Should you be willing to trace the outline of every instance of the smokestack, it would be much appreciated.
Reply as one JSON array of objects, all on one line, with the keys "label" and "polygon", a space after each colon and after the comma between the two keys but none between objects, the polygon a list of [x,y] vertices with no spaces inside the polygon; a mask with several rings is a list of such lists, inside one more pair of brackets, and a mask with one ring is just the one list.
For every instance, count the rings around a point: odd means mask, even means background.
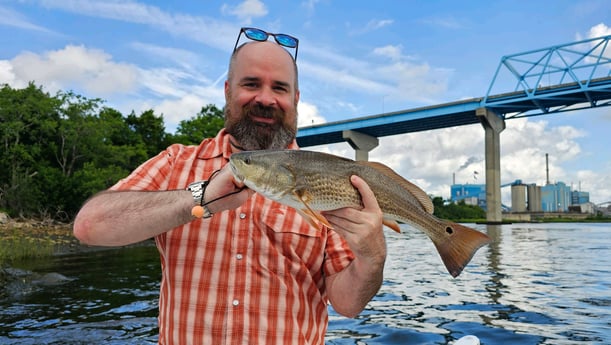
[{"label": "smokestack", "polygon": [[546,164],[546,185],[548,185],[550,184],[549,175],[549,166],[548,157],[548,153],[545,154]]}]

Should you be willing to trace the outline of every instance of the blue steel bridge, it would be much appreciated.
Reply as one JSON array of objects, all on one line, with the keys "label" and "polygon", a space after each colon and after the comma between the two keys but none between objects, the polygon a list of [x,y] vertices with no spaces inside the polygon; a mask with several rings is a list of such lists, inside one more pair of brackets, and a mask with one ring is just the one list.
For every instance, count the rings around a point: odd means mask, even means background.
[{"label": "blue steel bridge", "polygon": [[479,123],[483,125],[485,137],[487,221],[491,223],[501,222],[500,173],[500,134],[505,127],[505,121],[517,118],[543,115],[611,105],[611,35],[601,37],[548,47],[502,57],[485,96],[442,104],[398,111],[299,128],[297,136],[298,144],[303,147],[336,143],[347,141],[356,151],[356,159],[367,159],[367,153],[377,146],[379,137]]}]

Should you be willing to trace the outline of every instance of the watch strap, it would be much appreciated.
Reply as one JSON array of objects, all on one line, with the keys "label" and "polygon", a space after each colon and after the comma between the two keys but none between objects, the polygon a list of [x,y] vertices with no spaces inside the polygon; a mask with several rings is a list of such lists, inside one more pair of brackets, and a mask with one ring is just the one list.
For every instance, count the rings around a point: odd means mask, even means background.
[{"label": "watch strap", "polygon": [[213,215],[208,208],[204,198],[206,188],[210,181],[207,180],[203,181],[199,181],[191,183],[186,189],[191,192],[194,200],[195,205],[192,209],[192,215],[197,218],[209,218]]}]

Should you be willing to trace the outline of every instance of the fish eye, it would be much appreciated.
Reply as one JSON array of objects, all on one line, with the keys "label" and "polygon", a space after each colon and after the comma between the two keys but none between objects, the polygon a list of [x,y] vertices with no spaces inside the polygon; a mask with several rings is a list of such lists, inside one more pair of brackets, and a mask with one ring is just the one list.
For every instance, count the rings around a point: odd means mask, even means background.
[{"label": "fish eye", "polygon": [[246,157],[244,160],[244,162],[245,164],[250,165],[251,161],[251,158],[250,157]]}]

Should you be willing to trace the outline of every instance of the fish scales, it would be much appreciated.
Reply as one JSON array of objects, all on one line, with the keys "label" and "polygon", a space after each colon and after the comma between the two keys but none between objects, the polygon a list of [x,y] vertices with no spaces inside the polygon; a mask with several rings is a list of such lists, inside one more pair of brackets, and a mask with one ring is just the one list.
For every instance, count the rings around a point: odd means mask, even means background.
[{"label": "fish scales", "polygon": [[318,212],[333,210],[345,207],[363,208],[359,192],[350,181],[351,175],[357,175],[365,180],[374,193],[385,218],[385,224],[398,231],[397,221],[410,224],[424,232],[433,242],[450,274],[457,277],[478,249],[491,241],[487,235],[465,226],[434,217],[432,201],[425,192],[381,163],[355,161],[345,158],[319,152],[300,150],[272,150],[268,151],[250,151],[233,154],[230,159],[230,165],[235,178],[253,190],[267,197],[296,209],[312,221],[316,218],[324,223],[329,224]]},{"label": "fish scales", "polygon": [[[329,155],[322,155],[318,152],[288,150],[284,164],[295,176],[297,187],[307,189],[312,196],[311,207],[323,211],[337,209],[343,207],[362,207],[362,201],[359,193],[350,181],[350,176],[357,175],[364,179],[372,189],[380,206],[386,214],[391,214],[406,223],[410,221],[409,216],[405,211],[404,206],[418,207],[419,203],[411,193],[401,193],[397,190],[398,184],[389,177],[381,174],[373,168],[345,158]],[[403,207],[399,207],[399,204],[392,197],[401,197]],[[275,163],[281,163],[277,159]]]}]

